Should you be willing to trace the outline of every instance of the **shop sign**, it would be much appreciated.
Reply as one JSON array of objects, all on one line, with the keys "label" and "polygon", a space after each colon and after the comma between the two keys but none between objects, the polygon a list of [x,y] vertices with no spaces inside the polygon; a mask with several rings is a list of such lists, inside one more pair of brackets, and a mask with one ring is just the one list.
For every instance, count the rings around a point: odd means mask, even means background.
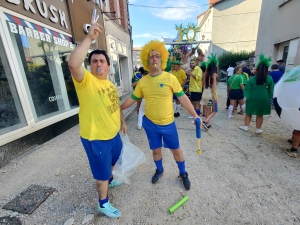
[{"label": "shop sign", "polygon": [[8,8],[14,11],[29,17],[60,29],[67,30],[70,34],[70,29],[68,24],[69,22],[69,16],[67,8],[66,3],[61,1],[39,0],[4,0],[6,1],[1,0],[0,5],[1,6]]},{"label": "shop sign", "polygon": [[[63,39],[58,37],[53,36],[37,30],[30,29],[29,27],[25,27],[21,25],[13,23],[9,21],[8,22],[10,32],[26,36],[32,38],[51,43],[54,42],[54,44],[60,45],[66,47],[73,49],[74,46],[73,45],[71,41],[67,39]],[[67,36],[63,36],[65,37],[67,38]]]}]

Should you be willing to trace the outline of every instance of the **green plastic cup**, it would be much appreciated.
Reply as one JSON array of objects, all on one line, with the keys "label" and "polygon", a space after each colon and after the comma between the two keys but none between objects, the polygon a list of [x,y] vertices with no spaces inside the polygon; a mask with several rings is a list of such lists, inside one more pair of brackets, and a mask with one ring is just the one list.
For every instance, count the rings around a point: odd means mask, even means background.
[{"label": "green plastic cup", "polygon": [[175,210],[176,210],[188,200],[190,198],[188,196],[184,196],[181,200],[176,203],[176,204],[169,208],[169,210],[168,210],[171,215]]}]

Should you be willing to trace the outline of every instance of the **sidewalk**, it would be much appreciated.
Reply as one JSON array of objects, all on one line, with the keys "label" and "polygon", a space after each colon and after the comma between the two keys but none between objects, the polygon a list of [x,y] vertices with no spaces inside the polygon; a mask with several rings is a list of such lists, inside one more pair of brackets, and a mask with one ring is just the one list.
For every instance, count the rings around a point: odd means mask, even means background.
[{"label": "sidewalk", "polygon": [[[187,171],[191,181],[191,190],[185,191],[177,177],[178,173],[177,165],[168,149],[163,150],[164,175],[158,183],[154,185],[150,181],[155,169],[152,156],[144,130],[137,130],[137,113],[132,113],[127,119],[129,139],[145,153],[146,161],[131,178],[130,185],[125,184],[109,190],[110,201],[123,213],[119,219],[112,219],[97,213],[97,198],[94,181],[91,174],[85,153],[80,142],[78,126],[73,128],[44,144],[39,146],[14,160],[8,165],[0,169],[0,206],[2,207],[13,198],[32,184],[36,184],[56,188],[55,192],[30,215],[15,213],[11,211],[0,209],[0,217],[10,215],[18,217],[24,225],[45,224],[55,225],[88,224],[217,224],[300,224],[300,197],[298,193],[300,185],[299,159],[290,158],[282,151],[289,146],[287,139],[291,137],[292,129],[281,122],[273,109],[271,116],[265,118],[263,126],[264,133],[260,135],[255,135],[255,126],[252,122],[248,132],[239,130],[238,126],[243,124],[244,116],[235,114],[233,119],[227,119],[227,113],[225,109],[226,95],[226,87],[224,83],[218,83],[219,111],[212,121],[212,128],[207,132],[202,132],[201,145],[202,155],[196,155],[197,141],[195,133],[195,126],[191,124],[186,111],[182,108],[180,118],[175,118],[180,138],[180,142],[185,158]],[[168,214],[168,209],[185,195],[189,195],[189,199],[186,203],[172,214]]]}]

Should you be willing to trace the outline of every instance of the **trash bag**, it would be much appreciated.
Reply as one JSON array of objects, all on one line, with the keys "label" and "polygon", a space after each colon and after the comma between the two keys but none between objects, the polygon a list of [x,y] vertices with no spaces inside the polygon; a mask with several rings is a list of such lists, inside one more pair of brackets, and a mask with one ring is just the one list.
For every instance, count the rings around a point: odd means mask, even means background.
[{"label": "trash bag", "polygon": [[126,135],[120,134],[123,143],[123,147],[119,158],[116,163],[112,172],[115,181],[118,182],[123,182],[129,184],[130,184],[130,180],[129,177],[136,171],[138,166],[144,162],[145,162],[145,154],[142,152],[143,151],[131,143],[127,134]]}]

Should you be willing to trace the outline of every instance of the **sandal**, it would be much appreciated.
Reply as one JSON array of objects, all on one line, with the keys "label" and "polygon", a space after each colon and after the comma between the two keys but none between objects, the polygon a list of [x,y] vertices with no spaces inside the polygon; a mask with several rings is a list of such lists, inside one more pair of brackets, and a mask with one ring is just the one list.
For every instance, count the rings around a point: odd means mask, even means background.
[{"label": "sandal", "polygon": [[244,115],[244,112],[241,111],[236,114]]}]

